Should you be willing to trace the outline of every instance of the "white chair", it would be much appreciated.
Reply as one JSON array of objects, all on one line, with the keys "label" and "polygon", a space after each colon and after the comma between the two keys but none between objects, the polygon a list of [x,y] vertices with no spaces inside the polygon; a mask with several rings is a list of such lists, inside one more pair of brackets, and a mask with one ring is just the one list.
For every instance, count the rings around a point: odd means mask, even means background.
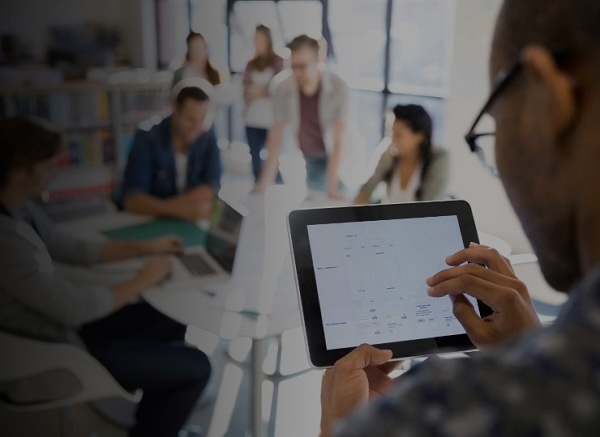
[{"label": "white chair", "polygon": [[43,400],[44,396],[36,391],[36,395],[40,400],[31,400],[26,403],[14,403],[0,396],[0,407],[15,412],[29,412],[56,409],[61,410],[61,422],[62,434],[66,436],[73,436],[73,424],[69,406],[101,399],[118,397],[133,403],[138,403],[141,398],[141,390],[131,393],[124,389],[99,362],[84,350],[70,344],[62,343],[54,343],[30,339],[0,331],[0,349],[2,357],[0,361],[0,385],[4,386],[28,380],[35,382],[35,378],[50,372],[59,372],[63,375],[69,375],[71,381],[76,381],[75,389],[66,395],[57,398],[45,396],[48,400]]}]

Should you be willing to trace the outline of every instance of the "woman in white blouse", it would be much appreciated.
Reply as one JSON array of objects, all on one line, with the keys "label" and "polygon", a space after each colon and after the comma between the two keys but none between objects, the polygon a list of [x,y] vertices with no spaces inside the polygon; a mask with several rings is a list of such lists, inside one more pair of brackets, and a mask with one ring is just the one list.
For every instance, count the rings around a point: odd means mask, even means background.
[{"label": "woman in white blouse", "polygon": [[[449,157],[447,152],[432,145],[432,119],[422,106],[416,105],[397,105],[393,110],[395,119],[393,124],[391,142],[389,147],[382,155],[374,173],[362,187],[355,201],[356,204],[365,204],[386,201],[392,203],[438,200],[445,198],[449,174]],[[374,198],[373,194],[381,183],[386,185],[386,196],[382,199]]]}]

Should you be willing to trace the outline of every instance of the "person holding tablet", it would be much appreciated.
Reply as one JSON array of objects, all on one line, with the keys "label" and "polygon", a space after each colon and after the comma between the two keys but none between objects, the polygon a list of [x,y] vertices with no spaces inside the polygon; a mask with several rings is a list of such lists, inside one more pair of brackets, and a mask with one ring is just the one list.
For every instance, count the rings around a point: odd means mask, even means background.
[{"label": "person holding tablet", "polygon": [[441,200],[445,198],[449,175],[449,157],[447,152],[432,145],[432,135],[433,127],[431,118],[423,106],[410,104],[408,105],[398,105],[393,108],[394,119],[390,146],[382,155],[374,173],[362,187],[355,201],[356,204],[367,204],[381,199],[373,199],[373,194],[380,183],[385,183],[387,196],[384,201],[395,203],[421,201]]},{"label": "person holding tablet", "polygon": [[[81,266],[141,256],[179,253],[184,247],[177,237],[167,237],[149,242],[110,242],[82,240],[60,231],[32,201],[38,199],[55,174],[57,158],[61,149],[61,135],[40,122],[20,117],[0,120],[0,292],[0,329],[22,336],[53,342],[69,342],[87,349],[115,378],[127,390],[143,389],[143,397],[137,409],[136,422],[129,436],[177,436],[207,383],[211,372],[209,360],[202,351],[186,345],[184,341],[186,326],[171,319],[139,299],[144,291],[161,283],[171,273],[171,260],[166,257],[150,258],[136,275],[111,287],[96,284],[74,285],[57,270],[56,263]],[[60,375],[47,374],[0,386],[0,395],[17,403],[31,402],[31,397],[45,399],[50,395],[44,388],[55,386]]]},{"label": "person holding tablet", "polygon": [[[473,245],[446,258],[447,268],[429,278],[427,295],[453,301],[454,313],[482,354],[476,358],[460,360],[429,360],[393,381],[389,374],[396,366],[388,361],[393,353],[362,344],[325,373],[323,381],[321,431],[323,436],[458,435],[595,435],[600,433],[598,368],[600,325],[600,198],[599,191],[600,131],[597,121],[600,111],[600,86],[598,82],[600,39],[600,3],[594,0],[569,1],[565,0],[504,0],[493,37],[490,68],[493,90],[466,137],[471,150],[482,158],[486,167],[499,175],[537,255],[544,277],[553,288],[569,293],[569,299],[552,327],[542,329],[532,308],[526,287],[516,278],[509,262],[492,249]],[[495,159],[483,152],[481,138],[491,134],[478,126],[484,113],[495,119]],[[479,298],[494,310],[492,315],[483,319],[477,316],[466,295]]]}]

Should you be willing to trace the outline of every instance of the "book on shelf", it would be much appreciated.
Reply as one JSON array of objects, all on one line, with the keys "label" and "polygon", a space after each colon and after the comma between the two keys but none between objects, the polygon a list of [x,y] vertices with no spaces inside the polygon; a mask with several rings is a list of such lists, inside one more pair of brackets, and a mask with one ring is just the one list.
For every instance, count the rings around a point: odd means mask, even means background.
[{"label": "book on shelf", "polygon": [[73,130],[108,125],[110,121],[109,94],[103,90],[96,90],[74,91],[61,90],[45,93],[22,93],[13,95],[11,100],[14,115],[28,115],[43,118],[48,120],[59,128]]},{"label": "book on shelf", "polygon": [[114,138],[110,130],[106,129],[92,131],[72,132],[67,135],[67,146],[62,154],[59,158],[59,167],[66,168],[80,166],[104,166],[113,165],[115,161],[115,147]]}]

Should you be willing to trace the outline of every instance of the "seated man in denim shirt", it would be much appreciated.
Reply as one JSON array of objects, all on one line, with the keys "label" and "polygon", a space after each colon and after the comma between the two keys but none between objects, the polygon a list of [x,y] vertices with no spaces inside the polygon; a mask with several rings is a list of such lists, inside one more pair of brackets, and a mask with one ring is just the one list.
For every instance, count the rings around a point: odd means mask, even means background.
[{"label": "seated man in denim shirt", "polygon": [[147,131],[139,130],[136,134],[125,172],[122,190],[122,206],[127,211],[139,214],[164,217],[173,217],[193,221],[207,217],[210,212],[213,198],[220,186],[221,169],[220,154],[213,129],[205,131],[204,126],[210,104],[208,94],[199,88],[190,86],[184,88],[178,93],[173,114]]}]

